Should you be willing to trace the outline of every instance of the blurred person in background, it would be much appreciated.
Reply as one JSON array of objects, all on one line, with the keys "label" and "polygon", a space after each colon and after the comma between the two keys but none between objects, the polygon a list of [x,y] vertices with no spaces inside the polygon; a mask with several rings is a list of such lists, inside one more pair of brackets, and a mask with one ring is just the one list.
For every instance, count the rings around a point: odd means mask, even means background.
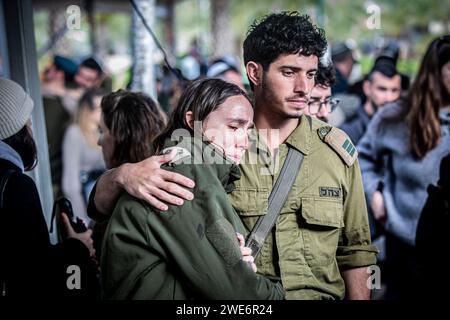
[{"label": "blurred person in background", "polygon": [[[63,224],[68,238],[56,245],[51,244],[37,188],[33,180],[23,171],[31,171],[37,164],[37,150],[33,136],[30,117],[33,109],[33,102],[27,93],[16,82],[0,77],[0,210],[1,218],[0,229],[2,258],[0,264],[0,282],[1,298],[20,299],[38,299],[78,297],[90,298],[95,297],[95,290],[96,277],[87,271],[91,258],[95,254],[91,237],[91,230],[83,233],[75,233],[70,224],[66,215],[62,214]],[[79,266],[81,274],[81,290],[70,290],[67,285],[70,274],[66,272],[71,264]]]},{"label": "blurred person in background", "polygon": [[340,101],[340,104],[329,118],[328,121],[331,125],[338,127],[350,116],[354,114],[360,104],[360,100],[358,95],[348,93],[351,79],[349,78],[357,73],[359,68],[355,67],[357,61],[355,58],[355,54],[351,48],[344,42],[338,42],[332,46],[331,51],[332,62],[335,68],[336,79],[335,83],[332,87],[332,93],[334,97]]},{"label": "blurred person in background", "polygon": [[335,72],[332,64],[326,66],[319,63],[318,73],[317,71],[315,85],[310,94],[308,104],[308,108],[305,108],[304,114],[312,116],[317,118],[325,122],[328,122],[328,117],[335,109],[338,105],[339,101],[337,99],[333,99],[331,91],[331,88],[335,82]]},{"label": "blurred person in background", "polygon": [[86,209],[86,205],[89,194],[96,180],[105,170],[105,164],[103,158],[101,149],[97,144],[99,135],[98,131],[101,115],[100,103],[103,95],[103,91],[95,90],[93,91],[87,91],[80,100],[79,109],[74,123],[69,126],[64,136],[62,149],[63,153],[63,163],[62,188],[63,194],[71,200],[73,206],[74,214],[81,219],[88,225],[90,225],[90,220],[87,216]]},{"label": "blurred person in background", "polygon": [[365,132],[368,124],[370,120],[376,112],[386,104],[392,103],[400,98],[401,92],[401,77],[396,68],[395,64],[388,60],[382,60],[375,64],[363,84],[363,88],[366,99],[364,104],[359,107],[354,115],[347,119],[340,127],[340,128],[348,134],[354,144],[357,144]]},{"label": "blurred person in background", "polygon": [[332,46],[331,51],[332,61],[335,68],[336,74],[336,81],[332,88],[332,93],[335,94],[342,93],[346,93],[349,85],[348,81],[354,65],[357,62],[354,57],[352,50],[343,42],[339,42]]},{"label": "blurred person in background", "polygon": [[67,89],[66,94],[63,98],[64,105],[71,110],[75,110],[73,113],[75,114],[81,98],[87,91],[102,88],[107,93],[111,91],[111,84],[109,83],[105,89],[101,87],[104,85],[104,81],[107,77],[100,63],[93,57],[89,57],[81,62],[77,69],[76,73],[74,76],[74,81]]},{"label": "blurred person in background", "polygon": [[74,78],[75,81],[78,86],[86,90],[95,89],[100,87],[105,76],[104,71],[97,60],[91,57],[82,61]]},{"label": "blurred person in background", "polygon": [[365,191],[375,219],[383,223],[386,231],[386,269],[383,274],[387,284],[386,299],[414,299],[418,294],[415,246],[416,231],[419,218],[427,198],[427,187],[431,184],[436,185],[439,177],[439,163],[450,151],[450,36],[443,36],[432,41],[424,56],[410,92],[405,99],[381,109],[370,122],[366,132],[358,145],[359,154]]},{"label": "blurred person in background", "polygon": [[[101,107],[100,134],[98,140],[98,144],[102,149],[103,156],[107,169],[115,168],[125,163],[134,163],[139,162],[153,155],[153,140],[165,128],[166,120],[166,115],[152,98],[145,94],[119,90],[105,96],[102,100]],[[93,235],[96,252],[100,257],[103,235],[106,228],[109,216],[102,215],[95,217],[96,222]]]},{"label": "blurred person in background", "polygon": [[[392,63],[397,68],[400,53],[400,49],[398,45],[395,41],[390,41],[387,45],[383,47],[377,56],[373,64],[373,68],[380,63]],[[360,98],[362,104],[366,103],[366,96],[364,92],[363,85],[369,75],[365,75],[363,78],[350,85],[348,89],[348,93],[356,95]],[[410,77],[400,72],[398,72],[401,78],[401,95],[405,95],[409,89],[410,85]]]},{"label": "blurred person in background", "polygon": [[448,289],[450,286],[450,278],[442,275],[442,273],[436,271],[436,264],[430,262],[435,261],[437,257],[442,257],[442,260],[446,260],[445,256],[448,256],[448,249],[450,246],[450,238],[448,232],[450,228],[450,153],[441,161],[439,179],[437,185],[429,185],[427,190],[428,192],[428,198],[422,211],[418,224],[416,238],[416,243],[418,278],[418,284],[420,287],[420,298],[430,300],[444,300],[448,295]]},{"label": "blurred person in background", "polygon": [[67,86],[73,83],[78,67],[74,61],[62,56],[56,55],[53,60],[50,66],[46,68],[41,77],[41,90],[43,101],[48,147],[53,190],[55,199],[61,195],[62,161],[62,142],[64,134],[67,128],[73,120],[76,111],[73,107],[64,103],[65,97],[68,93]]},{"label": "blurred person in background", "polygon": [[224,57],[214,60],[208,69],[207,76],[211,78],[218,78],[231,83],[235,84],[241,88],[241,89],[245,90],[245,86],[244,86],[242,74],[240,73],[239,68],[236,61],[235,61],[234,57],[230,56],[224,56]]}]

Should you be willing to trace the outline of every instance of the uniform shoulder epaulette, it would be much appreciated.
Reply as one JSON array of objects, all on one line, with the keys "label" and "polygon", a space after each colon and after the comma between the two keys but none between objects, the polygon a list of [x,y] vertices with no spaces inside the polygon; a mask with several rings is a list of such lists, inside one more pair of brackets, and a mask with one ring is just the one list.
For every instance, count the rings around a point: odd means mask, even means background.
[{"label": "uniform shoulder epaulette", "polygon": [[187,159],[191,157],[191,153],[185,148],[175,146],[173,147],[166,148],[161,152],[164,154],[168,154],[172,152],[172,150],[176,150],[176,154],[174,158],[168,163],[171,164],[179,164],[183,163],[188,160]]},{"label": "uniform shoulder epaulette", "polygon": [[339,129],[334,127],[329,126],[325,126],[317,129],[318,136],[333,149],[342,159],[350,168],[356,160],[358,156],[358,153],[355,147],[346,133]]}]

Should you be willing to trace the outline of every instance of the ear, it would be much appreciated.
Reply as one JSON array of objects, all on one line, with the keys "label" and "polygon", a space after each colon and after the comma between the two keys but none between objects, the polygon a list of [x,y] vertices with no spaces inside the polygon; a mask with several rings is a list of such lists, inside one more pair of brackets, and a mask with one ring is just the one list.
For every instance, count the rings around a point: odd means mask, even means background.
[{"label": "ear", "polygon": [[194,130],[194,115],[192,111],[188,111],[187,113],[186,111],[185,117],[185,121],[189,127],[193,130]]},{"label": "ear", "polygon": [[253,85],[257,86],[261,84],[263,74],[263,70],[262,65],[253,61],[249,61],[246,65],[246,71],[248,78],[253,84]]},{"label": "ear", "polygon": [[371,85],[369,80],[364,80],[363,83],[363,91],[366,97],[369,96],[370,92],[370,85]]}]

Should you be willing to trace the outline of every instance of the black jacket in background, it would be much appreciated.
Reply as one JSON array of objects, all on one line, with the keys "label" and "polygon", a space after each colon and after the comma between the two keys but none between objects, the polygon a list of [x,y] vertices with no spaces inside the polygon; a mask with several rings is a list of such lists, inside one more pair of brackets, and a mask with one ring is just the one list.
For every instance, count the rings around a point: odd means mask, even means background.
[{"label": "black jacket in background", "polygon": [[[0,277],[1,283],[0,299],[4,297],[4,290],[7,298],[44,299],[51,297],[62,298],[95,296],[92,280],[94,276],[88,271],[90,263],[89,252],[83,243],[76,239],[69,239],[54,246],[50,242],[47,226],[43,213],[38,192],[34,182],[30,177],[22,173],[20,169],[8,161],[0,159],[0,178],[4,175],[7,169],[15,170],[8,181],[4,193],[4,202],[3,207],[0,211]],[[66,283],[68,278],[74,273],[66,273],[69,265],[78,265],[81,270],[81,290],[69,290]]]},{"label": "black jacket in background", "polygon": [[424,299],[443,299],[448,296],[448,289],[450,285],[450,279],[447,274],[446,262],[449,258],[450,236],[449,232],[450,228],[450,154],[441,160],[440,171],[440,177],[437,186],[431,185],[428,186],[428,192],[429,196],[425,204],[418,223],[416,238],[416,249],[418,265],[418,284]]}]

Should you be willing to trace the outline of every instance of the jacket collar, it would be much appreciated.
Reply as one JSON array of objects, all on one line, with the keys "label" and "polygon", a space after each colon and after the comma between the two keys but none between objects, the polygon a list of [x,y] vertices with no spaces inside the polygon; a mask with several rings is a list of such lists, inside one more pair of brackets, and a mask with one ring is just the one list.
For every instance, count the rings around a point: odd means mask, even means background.
[{"label": "jacket collar", "polygon": [[199,137],[183,136],[179,142],[167,139],[164,148],[175,147],[179,147],[188,150],[191,155],[189,160],[187,159],[181,163],[197,165],[195,164],[209,165],[210,167],[222,184],[227,193],[234,191],[234,182],[240,179],[241,173],[239,168],[234,161],[226,157],[222,151],[218,147]]},{"label": "jacket collar", "polygon": [[11,147],[7,144],[2,141],[0,141],[0,159],[6,160],[10,162],[19,168],[22,172],[24,171],[24,167],[23,162],[19,154]]}]

